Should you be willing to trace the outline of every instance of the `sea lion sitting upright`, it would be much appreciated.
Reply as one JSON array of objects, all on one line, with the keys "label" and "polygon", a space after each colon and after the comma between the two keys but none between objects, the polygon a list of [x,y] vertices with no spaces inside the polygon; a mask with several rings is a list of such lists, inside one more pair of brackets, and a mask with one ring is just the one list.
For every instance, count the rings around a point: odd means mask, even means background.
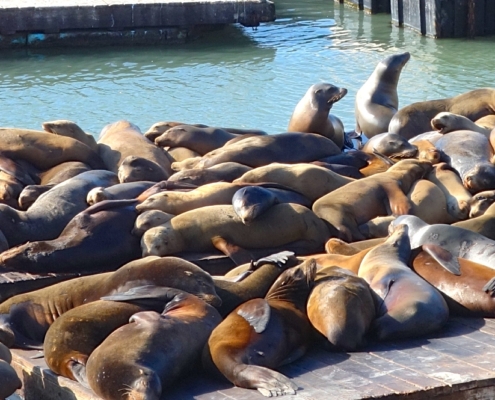
[{"label": "sea lion sitting upright", "polygon": [[341,149],[344,145],[344,127],[339,118],[329,114],[333,104],[343,98],[347,93],[347,89],[337,87],[328,83],[319,83],[313,85],[309,88],[304,96],[297,104],[290,119],[287,131],[292,132],[299,132],[316,133],[324,136],[330,139]]},{"label": "sea lion sitting upright", "polygon": [[203,352],[203,364],[208,371],[216,374],[220,373],[236,386],[254,389],[268,397],[286,394],[295,394],[297,386],[283,375],[271,369],[295,360],[305,354],[311,329],[306,313],[306,304],[316,273],[316,262],[311,259],[300,265],[284,271],[272,286],[264,299],[253,299],[241,305],[226,317],[213,331]]},{"label": "sea lion sitting upright", "polygon": [[41,125],[46,132],[62,136],[70,137],[83,143],[90,147],[93,151],[98,152],[98,146],[93,136],[84,132],[77,124],[71,121],[67,120],[57,120],[53,121],[45,122]]},{"label": "sea lion sitting upright", "polygon": [[167,387],[172,384],[195,364],[201,355],[201,351],[212,331],[221,321],[218,311],[194,295],[175,290],[175,296],[165,307],[161,315],[154,311],[141,312],[133,315],[128,324],[121,327],[112,333],[91,353],[86,366],[88,382],[96,394],[108,400],[136,399],[159,400]]},{"label": "sea lion sitting upright", "polygon": [[382,340],[404,338],[427,334],[438,330],[447,321],[449,314],[448,306],[442,296],[437,290],[411,270],[407,264],[410,258],[411,248],[409,241],[407,225],[398,224],[389,238],[382,244],[370,250],[363,259],[359,271],[359,276],[367,281],[374,292],[383,300],[377,307],[377,318],[373,323],[370,331],[377,339]]},{"label": "sea lion sitting upright", "polygon": [[359,90],[356,95],[355,105],[356,127],[355,131],[358,133],[363,133],[369,138],[381,133],[388,132],[388,128],[390,121],[397,111],[399,106],[399,101],[397,91],[397,87],[401,71],[410,58],[410,53],[406,52],[401,54],[392,55],[386,58],[379,63],[369,78]]}]

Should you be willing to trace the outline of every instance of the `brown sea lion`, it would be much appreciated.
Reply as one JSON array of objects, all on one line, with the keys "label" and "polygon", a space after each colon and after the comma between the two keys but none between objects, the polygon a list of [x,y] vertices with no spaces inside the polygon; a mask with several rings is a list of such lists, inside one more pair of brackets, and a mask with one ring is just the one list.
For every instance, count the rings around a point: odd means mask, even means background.
[{"label": "brown sea lion", "polygon": [[431,224],[438,223],[445,223],[449,224],[458,221],[447,212],[447,201],[443,192],[440,188],[430,181],[425,179],[420,179],[413,184],[407,196],[411,203],[411,209],[410,213],[420,218],[426,222]]},{"label": "brown sea lion", "polygon": [[441,160],[441,156],[440,152],[430,141],[425,139],[426,140],[419,140],[414,142],[414,144],[418,149],[417,158],[420,160],[428,161],[434,164],[438,164]]},{"label": "brown sea lion", "polygon": [[467,218],[469,213],[469,204],[472,196],[463,185],[459,176],[445,163],[441,163],[434,166],[431,172],[427,175],[427,179],[432,182],[441,189],[445,196],[447,203],[447,209],[448,213],[458,220],[462,220]]},{"label": "brown sea lion", "polygon": [[84,132],[77,124],[71,121],[67,120],[56,120],[42,123],[42,127],[46,132],[58,135],[72,138],[81,142],[85,144],[93,150],[93,151],[98,152],[98,146],[93,136]]},{"label": "brown sea lion", "polygon": [[201,293],[201,297],[215,306],[219,306],[221,302],[215,291],[213,281],[209,274],[192,263],[176,257],[148,257],[128,263],[116,271],[72,279],[41,289],[12,297],[0,304],[0,341],[9,347],[15,346],[20,347],[39,346],[42,342],[48,328],[59,316],[73,308],[97,300],[106,295],[144,285],[167,286],[186,290],[190,292]]},{"label": "brown sea lion", "polygon": [[312,201],[314,201],[326,194],[347,184],[354,181],[354,179],[345,177],[321,167],[302,163],[296,164],[290,164],[272,163],[268,165],[256,168],[246,173],[234,181],[234,183],[250,183],[273,182],[286,186],[302,194]]},{"label": "brown sea lion", "polygon": [[214,166],[210,168],[202,169],[188,169],[176,172],[167,180],[170,182],[185,182],[200,186],[208,183],[221,182],[231,182],[252,169],[252,168],[238,163],[230,162],[226,162]]},{"label": "brown sea lion", "polygon": [[172,162],[178,162],[183,161],[189,158],[197,157],[201,156],[196,152],[192,150],[185,147],[171,147],[173,148],[168,148],[167,151],[168,155],[172,158]]},{"label": "brown sea lion", "polygon": [[361,150],[368,153],[372,153],[377,152],[387,157],[400,158],[414,158],[418,152],[418,148],[414,145],[410,143],[404,138],[396,134],[385,132],[373,136],[372,138],[365,143]]},{"label": "brown sea lion", "polygon": [[[348,255],[340,254],[319,254],[308,256],[315,259],[320,269],[328,268],[336,266],[352,272],[352,273],[357,274],[359,270],[360,265],[364,257],[370,250],[374,245],[362,250],[357,250],[354,252],[348,252]],[[384,240],[380,241],[383,242]]]},{"label": "brown sea lion", "polygon": [[487,115],[474,121],[475,123],[476,124],[486,129],[494,129],[495,127],[495,114],[490,114],[492,115]]},{"label": "brown sea lion", "polygon": [[0,152],[3,156],[15,159],[21,159],[29,162],[36,167],[42,170],[46,170],[67,161],[79,161],[89,165],[94,169],[104,168],[104,164],[99,155],[86,145],[72,138],[56,135],[47,135],[46,132],[32,130],[12,128],[0,128],[0,135],[2,139],[0,146]]},{"label": "brown sea lion", "polygon": [[236,245],[246,248],[269,248],[283,246],[287,246],[287,250],[292,250],[289,244],[294,245],[293,241],[301,244],[306,251],[315,252],[323,248],[323,243],[330,237],[329,227],[308,208],[295,204],[276,204],[256,219],[248,226],[243,224],[231,205],[220,205],[204,207],[178,215],[165,224],[146,231],[141,240],[143,255],[162,255],[173,254],[183,251],[210,251],[214,249],[212,239],[216,237],[221,237]]},{"label": "brown sea lion", "polygon": [[484,214],[487,210],[495,201],[495,190],[489,190],[487,191],[479,192],[472,197],[469,203],[470,209],[469,218],[473,218],[478,217]]},{"label": "brown sea lion", "polygon": [[221,374],[236,386],[255,389],[267,397],[285,394],[295,394],[297,386],[286,377],[271,369],[295,360],[304,354],[309,343],[310,325],[306,315],[306,303],[316,275],[316,262],[309,260],[299,266],[284,271],[271,287],[264,299],[253,299],[241,305],[226,317],[213,331],[203,352],[203,364],[209,372]]},{"label": "brown sea lion", "polygon": [[410,159],[399,161],[386,172],[374,175],[348,184],[318,199],[313,205],[313,210],[315,214],[327,221],[339,231],[340,238],[348,241],[364,240],[365,238],[359,231],[358,226],[378,216],[407,214],[412,206],[406,196],[415,181],[421,178],[431,170],[431,163]]},{"label": "brown sea lion", "polygon": [[88,359],[86,368],[89,385],[97,395],[109,400],[136,399],[159,400],[166,387],[172,384],[195,365],[208,338],[212,331],[221,321],[221,317],[215,309],[196,296],[175,290],[176,296],[166,305],[161,315],[153,311],[141,312],[133,315],[129,322],[112,333],[94,350]]},{"label": "brown sea lion", "polygon": [[467,117],[449,112],[441,112],[434,117],[431,121],[431,125],[433,129],[437,130],[440,134],[446,134],[454,131],[461,130],[474,131],[482,134],[489,139],[491,129],[487,129],[480,126],[475,123]]},{"label": "brown sea lion", "polygon": [[309,88],[304,96],[297,104],[291,116],[287,130],[289,132],[299,132],[316,133],[326,137],[334,142],[339,148],[343,148],[344,144],[344,126],[340,119],[329,113],[333,105],[341,99],[347,94],[347,89],[337,87],[328,83],[319,83],[313,85]]},{"label": "brown sea lion", "polygon": [[447,271],[426,252],[421,252],[414,260],[412,264],[413,269],[416,273],[435,287],[442,293],[449,307],[451,315],[456,316],[493,318],[495,315],[495,300],[493,287],[487,288],[486,284],[494,278],[495,274],[492,268],[461,258],[458,259],[460,266],[461,275],[457,276]]},{"label": "brown sea lion", "polygon": [[309,164],[312,164],[321,167],[336,173],[343,176],[348,177],[355,179],[359,179],[365,177],[357,168],[350,166],[335,164],[330,164],[325,162],[319,161],[314,161]]},{"label": "brown sea lion", "polygon": [[[362,251],[362,250],[366,250],[384,242],[386,238],[377,238],[364,240],[351,243],[347,243],[342,240],[334,238],[330,238],[325,245],[325,250],[327,254],[332,255],[354,255]],[[358,272],[346,267],[344,268],[349,269],[356,273]]]},{"label": "brown sea lion", "polygon": [[399,224],[388,239],[382,244],[375,247],[368,252],[364,258],[359,269],[359,276],[367,281],[374,292],[380,297],[381,301],[377,308],[377,318],[374,322],[370,331],[379,340],[404,338],[427,334],[439,329],[447,321],[449,314],[448,306],[442,296],[438,291],[412,271],[407,264],[411,251],[408,234],[408,226]]},{"label": "brown sea lion", "polygon": [[147,181],[139,181],[137,182],[132,182],[116,184],[106,188],[102,187],[98,187],[91,190],[88,194],[86,200],[89,205],[92,205],[105,200],[122,200],[133,199],[139,196],[146,190],[153,186],[157,182]]},{"label": "brown sea lion", "polygon": [[[142,135],[138,127],[130,122],[122,120],[105,126],[101,132],[98,141],[99,154],[104,161],[107,169],[115,173],[119,173],[119,178],[123,182],[129,182],[128,176],[132,176],[132,180],[153,180],[147,177],[149,174],[158,181],[167,179],[172,173],[170,166],[170,161],[162,149],[157,147]],[[132,173],[134,167],[138,169],[138,172]],[[120,173],[120,166],[126,160]]]},{"label": "brown sea lion", "polygon": [[375,304],[371,290],[367,282],[350,271],[336,266],[319,269],[315,281],[315,285],[308,299],[307,308],[308,317],[313,327],[324,336],[333,347],[346,351],[352,351],[361,346],[365,343],[365,336],[372,322],[375,318]]},{"label": "brown sea lion", "polygon": [[[339,154],[342,150],[331,140],[317,134],[293,132],[287,132],[274,135],[258,136],[251,136],[232,144],[210,152],[204,155],[200,161],[195,166],[199,168],[207,168],[225,162],[237,162],[255,168],[274,162],[289,163],[297,163],[314,161],[332,155]],[[298,149],[298,151],[291,151],[294,149]]]},{"label": "brown sea lion", "polygon": [[495,240],[495,206],[490,205],[482,215],[452,224],[454,226],[470,230],[471,231],[479,233],[486,237],[490,239]]},{"label": "brown sea lion", "polygon": [[390,122],[388,131],[398,134],[410,140],[414,136],[430,130],[431,121],[438,113],[446,111],[464,116],[474,121],[491,114],[495,114],[495,89],[489,88],[483,88],[470,91],[451,98],[436,100],[426,101],[414,103],[400,109],[394,116]]},{"label": "brown sea lion", "polygon": [[0,205],[0,228],[6,237],[10,247],[34,240],[48,240],[56,238],[62,231],[69,221],[78,213],[84,210],[87,206],[85,199],[88,192],[93,188],[99,186],[109,186],[117,182],[116,175],[109,171],[95,170],[85,172],[57,185],[39,197],[35,203],[26,211],[18,211],[5,205]]},{"label": "brown sea lion", "polygon": [[390,121],[399,108],[399,101],[397,91],[397,87],[401,71],[410,58],[410,53],[405,53],[392,55],[379,62],[369,78],[357,92],[355,101],[356,133],[363,133],[369,138],[387,131]]},{"label": "brown sea lion", "polygon": [[142,213],[137,217],[132,233],[134,235],[140,237],[144,234],[144,232],[152,228],[157,226],[162,225],[171,220],[175,215],[169,214],[159,210],[147,210]]},{"label": "brown sea lion", "polygon": [[[372,219],[364,224],[358,226],[359,230],[367,239],[378,238],[383,238],[388,236],[388,229],[390,222],[394,220],[396,216],[381,216]],[[409,195],[408,197],[410,201],[411,200]]]}]

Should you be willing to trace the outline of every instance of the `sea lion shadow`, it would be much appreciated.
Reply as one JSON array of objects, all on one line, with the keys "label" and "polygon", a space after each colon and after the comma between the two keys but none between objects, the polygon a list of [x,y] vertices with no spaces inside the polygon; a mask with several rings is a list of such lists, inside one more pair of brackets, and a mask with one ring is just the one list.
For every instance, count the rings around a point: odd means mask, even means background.
[{"label": "sea lion shadow", "polygon": [[[39,400],[49,400],[54,398],[54,395],[67,400],[76,400],[80,397],[75,394],[69,387],[60,385],[57,381],[60,379],[64,379],[65,381],[69,381],[68,379],[59,377],[48,369],[40,366],[34,366],[30,371],[23,369],[22,372],[22,378],[23,386],[22,390],[25,396],[31,396]],[[74,387],[78,385],[77,383],[73,382]],[[84,390],[90,390],[86,389],[81,389]]]},{"label": "sea lion shadow", "polygon": [[210,376],[202,369],[198,368],[197,370],[188,374],[187,376],[180,379],[162,395],[161,399],[193,399],[197,396],[224,390],[233,389],[233,384],[227,381],[218,380]]}]

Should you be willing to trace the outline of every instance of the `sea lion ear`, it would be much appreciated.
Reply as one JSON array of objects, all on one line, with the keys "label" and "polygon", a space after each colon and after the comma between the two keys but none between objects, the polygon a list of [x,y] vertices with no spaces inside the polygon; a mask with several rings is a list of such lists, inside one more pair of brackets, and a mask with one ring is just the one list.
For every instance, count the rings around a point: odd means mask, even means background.
[{"label": "sea lion ear", "polygon": [[431,244],[424,244],[421,248],[425,251],[430,255],[444,268],[448,271],[455,275],[461,275],[460,266],[459,262],[457,257],[447,250],[437,245]]},{"label": "sea lion ear", "polygon": [[256,333],[262,333],[265,329],[269,321],[270,317],[270,307],[267,301],[263,299],[253,299],[243,304],[237,312],[237,314],[243,318],[252,326]]}]

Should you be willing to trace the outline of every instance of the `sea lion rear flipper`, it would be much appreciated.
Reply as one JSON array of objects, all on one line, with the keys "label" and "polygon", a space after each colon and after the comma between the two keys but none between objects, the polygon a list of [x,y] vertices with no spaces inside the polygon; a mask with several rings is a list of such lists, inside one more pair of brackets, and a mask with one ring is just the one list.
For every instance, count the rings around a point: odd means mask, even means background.
[{"label": "sea lion rear flipper", "polygon": [[444,268],[448,271],[455,275],[461,275],[460,269],[460,265],[458,259],[452,253],[445,249],[437,245],[433,244],[423,244],[422,249],[430,255]]},{"label": "sea lion rear flipper", "polygon": [[213,245],[227,256],[238,266],[243,264],[248,263],[253,259],[253,256],[246,250],[240,247],[229,242],[220,236],[217,236],[211,239]]},{"label": "sea lion rear flipper", "polygon": [[90,388],[90,386],[87,379],[86,370],[86,366],[76,361],[71,361],[69,364],[69,368],[77,382],[78,382],[87,388]]},{"label": "sea lion rear flipper", "polygon": [[493,277],[486,283],[482,289],[484,292],[488,293],[493,296],[495,293],[495,277]]},{"label": "sea lion rear flipper", "polygon": [[236,313],[246,320],[254,329],[256,333],[262,333],[265,329],[269,321],[270,317],[270,307],[267,301],[263,299],[259,298],[260,299],[253,299],[243,304]]}]

